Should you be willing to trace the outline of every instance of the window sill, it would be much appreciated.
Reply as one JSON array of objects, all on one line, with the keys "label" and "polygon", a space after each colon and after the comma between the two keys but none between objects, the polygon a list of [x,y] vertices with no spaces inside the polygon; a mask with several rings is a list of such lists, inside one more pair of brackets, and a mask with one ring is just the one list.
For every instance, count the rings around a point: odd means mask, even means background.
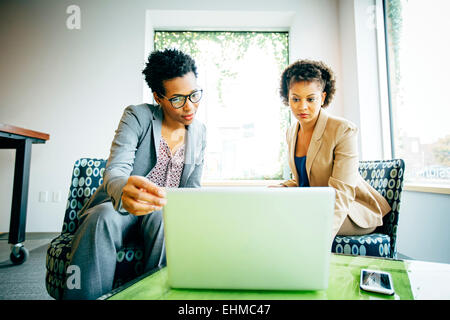
[{"label": "window sill", "polygon": [[419,184],[409,183],[405,183],[403,189],[403,190],[408,191],[418,192],[429,193],[446,194],[450,194],[450,186],[448,185],[437,185],[439,184],[433,185]]},{"label": "window sill", "polygon": [[242,187],[265,187],[273,185],[277,185],[281,184],[281,183],[286,180],[205,180],[207,181],[202,181],[201,185],[205,187],[231,187],[235,186]]},{"label": "window sill", "polygon": [[[231,187],[235,186],[240,187],[254,187],[256,186],[265,187],[273,185],[279,185],[286,180],[207,180],[202,182],[202,186],[207,187]],[[409,183],[405,184],[403,190],[408,191],[428,193],[446,194],[450,194],[450,186],[446,185],[433,185],[417,184]]]}]

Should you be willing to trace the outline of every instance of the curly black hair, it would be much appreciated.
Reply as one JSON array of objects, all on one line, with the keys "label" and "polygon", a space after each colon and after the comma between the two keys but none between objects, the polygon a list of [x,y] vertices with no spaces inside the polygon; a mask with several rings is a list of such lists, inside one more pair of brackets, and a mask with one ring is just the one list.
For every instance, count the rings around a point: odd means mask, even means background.
[{"label": "curly black hair", "polygon": [[160,96],[165,94],[165,88],[163,84],[163,81],[183,76],[190,72],[194,73],[195,77],[197,77],[197,68],[195,62],[192,57],[176,49],[166,49],[162,51],[155,51],[150,54],[145,68],[142,72],[148,85],[152,92],[156,92]]},{"label": "curly black hair", "polygon": [[305,60],[300,60],[293,63],[286,68],[282,74],[280,84],[280,90],[279,92],[284,104],[288,106],[289,102],[288,94],[292,83],[302,81],[308,81],[306,82],[316,81],[321,84],[323,90],[326,94],[325,100],[323,106],[325,108],[329,105],[336,91],[336,84],[334,72],[325,64],[320,61],[315,61],[304,59]]}]

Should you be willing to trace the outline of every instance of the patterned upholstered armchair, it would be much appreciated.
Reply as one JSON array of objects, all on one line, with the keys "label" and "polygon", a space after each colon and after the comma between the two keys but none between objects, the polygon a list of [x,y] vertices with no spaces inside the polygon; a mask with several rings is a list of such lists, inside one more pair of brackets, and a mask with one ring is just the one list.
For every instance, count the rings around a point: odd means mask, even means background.
[{"label": "patterned upholstered armchair", "polygon": [[[56,299],[61,299],[63,290],[66,283],[66,271],[69,264],[71,250],[72,240],[79,224],[78,213],[83,206],[103,182],[103,175],[107,161],[103,159],[91,159],[83,158],[76,161],[73,168],[73,172],[62,231],[60,235],[51,241],[47,251],[46,264],[46,288],[49,295]],[[143,252],[142,241],[135,239],[128,239],[124,246],[117,253],[117,261],[115,277],[113,287],[117,287],[137,276],[143,273]]]},{"label": "patterned upholstered armchair", "polygon": [[360,174],[367,182],[385,197],[392,209],[383,219],[383,225],[377,228],[374,233],[362,236],[336,236],[332,245],[332,252],[357,255],[375,256],[389,258],[397,258],[396,244],[397,240],[397,230],[399,219],[400,199],[403,186],[403,181],[405,166],[404,161],[400,159],[394,159],[392,160],[370,161],[361,161],[359,167]]}]

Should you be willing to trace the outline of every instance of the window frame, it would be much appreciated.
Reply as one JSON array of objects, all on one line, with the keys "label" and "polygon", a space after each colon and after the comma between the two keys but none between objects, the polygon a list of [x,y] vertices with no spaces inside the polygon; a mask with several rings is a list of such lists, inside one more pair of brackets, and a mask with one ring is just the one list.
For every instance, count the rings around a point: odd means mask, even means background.
[{"label": "window frame", "polygon": [[[386,114],[382,119],[382,125],[384,129],[383,133],[387,133],[389,127],[389,142],[383,141],[384,150],[390,149],[391,157],[396,158],[395,145],[395,137],[394,122],[390,72],[388,35],[387,0],[376,0],[376,5],[377,11],[376,15],[377,19],[377,37],[384,40],[382,41],[378,41],[379,47],[378,46],[379,66],[380,70],[384,69],[380,74],[386,73],[384,77],[386,79],[387,87],[384,97],[387,98],[387,105],[383,106],[383,105],[380,106],[382,114]],[[450,194],[450,185],[435,183],[405,182],[403,189],[406,191],[443,194]],[[385,124],[388,118],[389,125]],[[380,87],[380,95],[382,93]]]},{"label": "window frame", "polygon": [[[209,186],[230,186],[234,185],[239,186],[266,186],[279,184],[287,180],[291,179],[290,171],[287,156],[287,145],[286,147],[286,154],[283,161],[279,163],[281,167],[281,172],[282,178],[278,179],[270,178],[266,179],[256,178],[253,179],[249,178],[226,178],[222,179],[212,178],[208,178],[202,181],[202,185]],[[155,38],[158,33],[163,33],[167,32],[172,33],[182,33],[186,32],[195,33],[220,33],[224,32],[231,33],[237,33],[270,34],[277,33],[287,37],[287,56],[285,57],[287,61],[287,66],[290,62],[290,51],[289,53],[290,36],[289,31],[281,30],[206,30],[192,30],[191,28],[177,29],[172,28],[168,30],[158,28],[154,28],[153,33],[153,48],[155,45]],[[292,123],[292,117],[291,112],[287,112],[287,122],[282,124],[286,127],[286,129],[290,127]],[[283,138],[281,142],[285,144],[285,140]],[[281,99],[280,101],[280,107],[282,104]],[[284,138],[284,133],[282,135]],[[284,119],[282,119],[283,123]]]}]

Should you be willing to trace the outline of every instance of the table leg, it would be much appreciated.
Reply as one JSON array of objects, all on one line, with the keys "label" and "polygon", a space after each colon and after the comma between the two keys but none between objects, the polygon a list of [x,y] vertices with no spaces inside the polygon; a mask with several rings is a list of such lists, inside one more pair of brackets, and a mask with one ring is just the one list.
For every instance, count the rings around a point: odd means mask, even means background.
[{"label": "table leg", "polygon": [[28,192],[30,167],[31,151],[32,142],[28,139],[18,140],[16,146],[15,168],[12,205],[9,238],[9,243],[14,245],[21,244],[25,239],[25,232],[27,208]]}]

